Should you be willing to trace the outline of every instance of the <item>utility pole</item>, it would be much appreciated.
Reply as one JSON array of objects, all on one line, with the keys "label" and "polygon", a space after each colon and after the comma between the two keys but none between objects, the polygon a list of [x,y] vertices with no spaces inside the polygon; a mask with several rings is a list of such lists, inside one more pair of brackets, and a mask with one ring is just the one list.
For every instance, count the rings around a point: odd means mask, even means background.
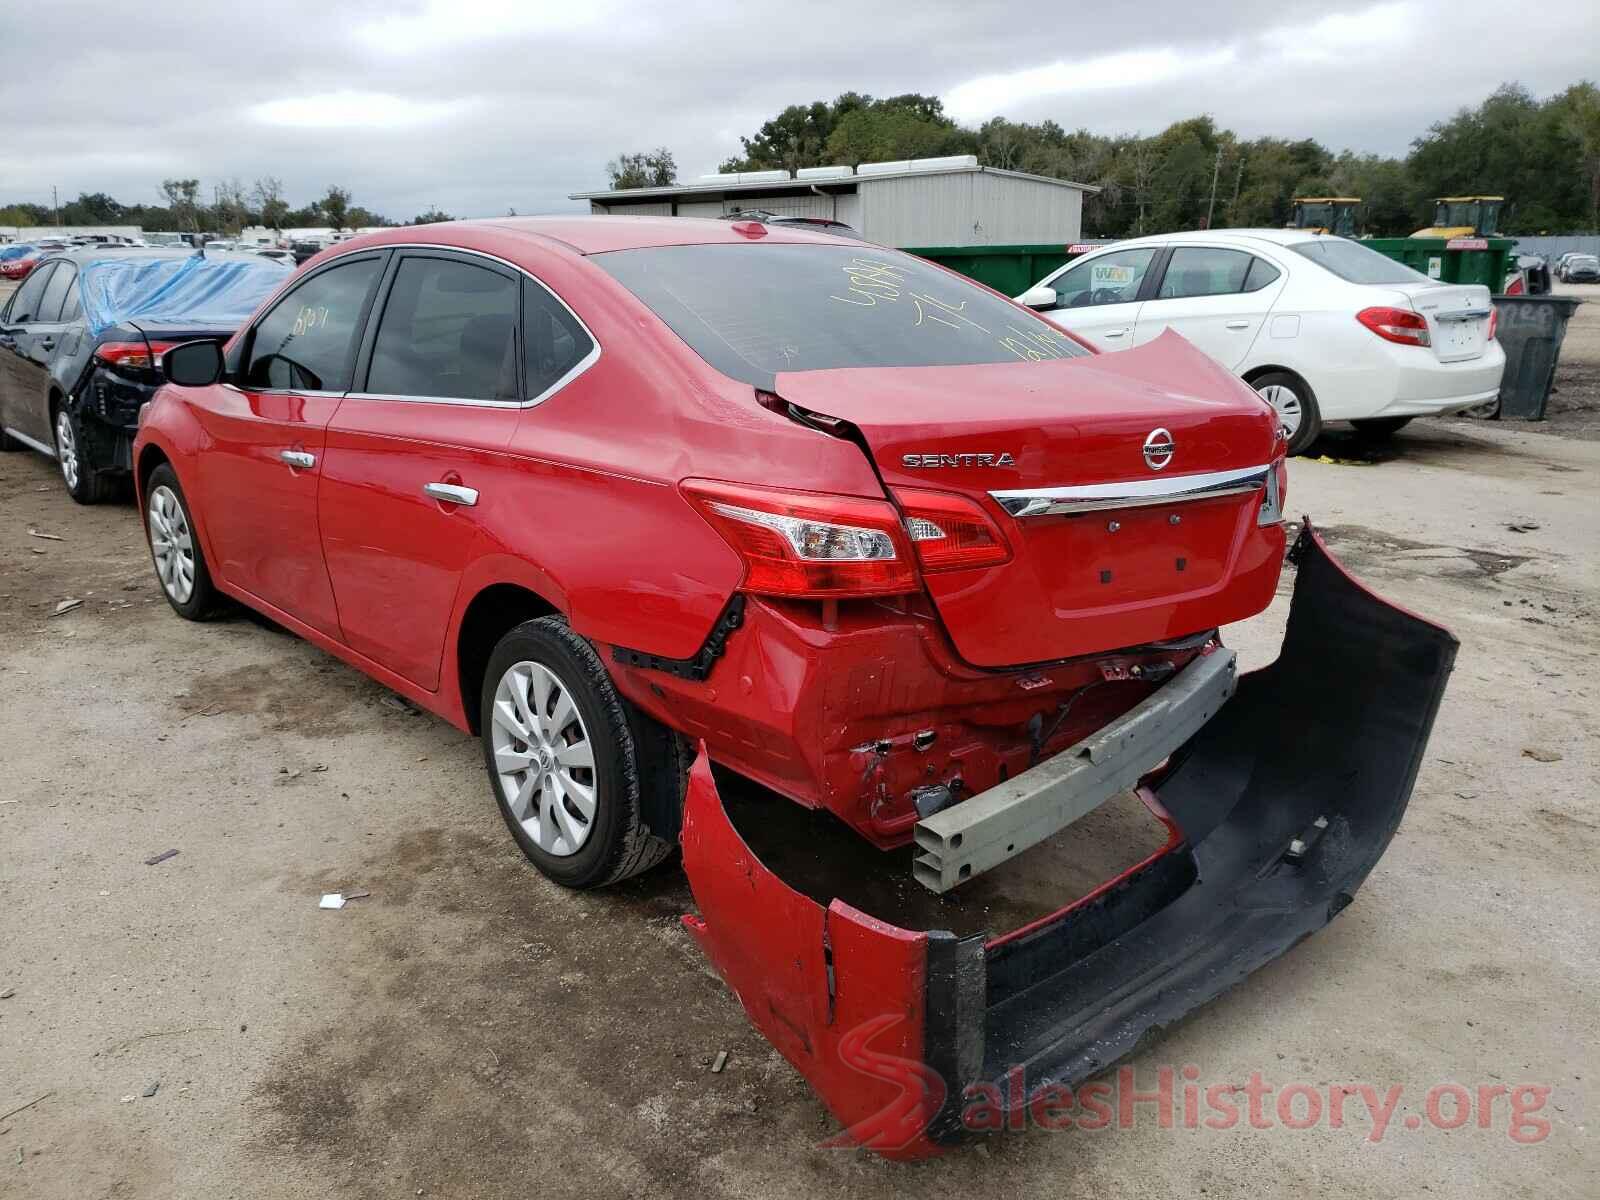
[{"label": "utility pole", "polygon": [[1212,224],[1220,164],[1223,151],[1220,143],[1216,154],[1205,228],[1209,230]]},{"label": "utility pole", "polygon": [[55,224],[59,229],[61,226],[61,222],[58,189],[56,185],[52,185],[52,197],[55,216]]},{"label": "utility pole", "polygon": [[1236,176],[1236,180],[1229,215],[1230,223],[1237,225],[1238,219],[1237,208],[1242,182],[1242,175],[1244,167],[1244,157],[1241,153]]}]

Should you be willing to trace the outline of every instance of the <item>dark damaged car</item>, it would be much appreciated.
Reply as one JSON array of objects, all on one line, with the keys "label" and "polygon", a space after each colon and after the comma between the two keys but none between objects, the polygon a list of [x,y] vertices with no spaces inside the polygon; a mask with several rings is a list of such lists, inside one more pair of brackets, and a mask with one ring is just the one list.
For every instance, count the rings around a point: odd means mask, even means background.
[{"label": "dark damaged car", "polygon": [[0,450],[33,449],[57,459],[69,494],[79,503],[92,504],[108,498],[131,469],[131,448],[140,408],[163,382],[162,354],[179,343],[203,339],[225,342],[263,299],[289,276],[289,266],[249,254],[201,254],[189,249],[145,249],[93,246],[56,253],[44,259],[0,311]]}]

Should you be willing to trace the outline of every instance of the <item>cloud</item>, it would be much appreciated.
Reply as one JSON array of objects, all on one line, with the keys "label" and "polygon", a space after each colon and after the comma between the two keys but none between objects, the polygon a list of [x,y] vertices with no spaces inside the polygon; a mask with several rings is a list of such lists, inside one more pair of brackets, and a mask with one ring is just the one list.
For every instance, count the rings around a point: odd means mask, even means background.
[{"label": "cloud", "polygon": [[305,129],[385,130],[413,128],[447,121],[470,111],[478,105],[476,99],[418,101],[386,93],[344,90],[308,96],[296,96],[263,102],[249,107],[249,116],[260,124]]},{"label": "cloud", "polygon": [[1200,78],[1231,66],[1237,59],[1237,51],[1231,46],[1199,54],[1165,47],[1135,50],[1052,63],[1001,74],[981,76],[958,85],[944,96],[946,110],[959,121],[977,123],[1015,108],[1019,103],[1061,98],[1094,91],[1148,89]]},{"label": "cloud", "polygon": [[623,152],[669,146],[685,179],[713,168],[781,108],[856,90],[884,96],[914,91],[946,97],[964,121],[995,114],[1105,133],[1156,132],[1172,121],[1204,112],[1245,136],[1315,137],[1333,148],[1403,154],[1413,136],[1514,78],[1544,96],[1595,72],[1600,6],[1593,0],[1545,0],[1519,8],[1510,27],[1503,0],[1454,0],[1442,30],[1425,0],[1326,0],[1305,13],[1278,0],[1142,0],[1136,21],[1122,20],[1119,9],[1029,0],[921,0],[915,5],[832,0],[762,7],[712,0],[364,0],[275,0],[270,20],[251,21],[248,33],[219,33],[215,0],[167,0],[140,10],[137,44],[113,38],[61,39],[63,10],[73,28],[110,29],[126,23],[126,5],[107,0],[4,0],[6,68],[0,75],[0,112],[6,113],[0,203],[104,191],[127,202],[153,201],[164,176],[220,180],[278,176],[296,205],[341,185],[362,205],[404,220],[432,205],[463,215],[576,210],[567,193],[604,186],[606,162]]},{"label": "cloud", "polygon": [[388,14],[356,26],[355,41],[385,54],[411,55],[463,44],[591,29],[612,18],[613,5],[599,0],[428,0],[409,15]]}]

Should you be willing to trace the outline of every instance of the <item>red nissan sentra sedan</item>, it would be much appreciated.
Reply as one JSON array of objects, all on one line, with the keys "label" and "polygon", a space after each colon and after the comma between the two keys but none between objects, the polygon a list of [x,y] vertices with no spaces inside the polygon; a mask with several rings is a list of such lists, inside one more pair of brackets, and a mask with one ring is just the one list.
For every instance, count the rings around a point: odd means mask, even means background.
[{"label": "red nissan sentra sedan", "polygon": [[[343,243],[308,263],[224,348],[201,342],[171,350],[133,453],[155,569],[176,612],[202,620],[227,596],[253,607],[481,739],[491,788],[514,838],[541,872],[568,887],[603,885],[651,867],[680,843],[700,914],[688,924],[764,1030],[863,1141],[889,1153],[922,1154],[956,1135],[961,1086],[1013,1062],[1051,1081],[1079,1079],[1331,919],[1382,852],[1404,807],[1454,648],[1448,634],[1384,604],[1344,574],[1308,529],[1296,545],[1300,576],[1284,658],[1241,681],[1216,629],[1266,608],[1284,563],[1285,444],[1270,408],[1246,385],[1174,334],[1118,356],[1098,356],[1025,308],[915,256],[763,223],[597,217],[474,221],[388,231]],[[837,900],[825,909],[766,870],[727,822],[710,763],[841,819],[880,849],[916,845],[915,878],[940,893],[1015,856],[1135,784],[1170,833],[1165,850],[1106,888],[1022,929],[984,939],[894,928]],[[861,1064],[866,1029],[881,1052],[931,1068],[905,1127],[879,1128],[901,1085]]]}]

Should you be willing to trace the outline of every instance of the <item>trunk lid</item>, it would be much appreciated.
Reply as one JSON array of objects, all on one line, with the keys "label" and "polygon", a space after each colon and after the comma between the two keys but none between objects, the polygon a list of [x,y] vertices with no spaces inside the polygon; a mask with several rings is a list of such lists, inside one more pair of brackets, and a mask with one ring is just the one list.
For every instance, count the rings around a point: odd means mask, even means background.
[{"label": "trunk lid", "polygon": [[1465,361],[1483,356],[1488,344],[1488,319],[1492,310],[1489,289],[1481,285],[1453,285],[1420,282],[1414,284],[1386,285],[1383,290],[1399,295],[1403,306],[1422,314],[1428,325],[1432,352],[1439,362]]},{"label": "trunk lid", "polygon": [[[1281,450],[1272,412],[1247,385],[1174,333],[1122,353],[1051,362],[921,368],[821,370],[777,375],[775,393],[800,408],[856,426],[885,485],[953,492],[977,501],[1002,531],[1013,555],[1000,565],[925,574],[928,590],[956,647],[967,661],[986,668],[1036,663],[1105,651],[1206,629],[1259,612],[1275,587],[1283,538],[1281,526],[1258,526],[1267,470]],[[1170,452],[1143,453],[1150,441],[1170,440]]]}]

